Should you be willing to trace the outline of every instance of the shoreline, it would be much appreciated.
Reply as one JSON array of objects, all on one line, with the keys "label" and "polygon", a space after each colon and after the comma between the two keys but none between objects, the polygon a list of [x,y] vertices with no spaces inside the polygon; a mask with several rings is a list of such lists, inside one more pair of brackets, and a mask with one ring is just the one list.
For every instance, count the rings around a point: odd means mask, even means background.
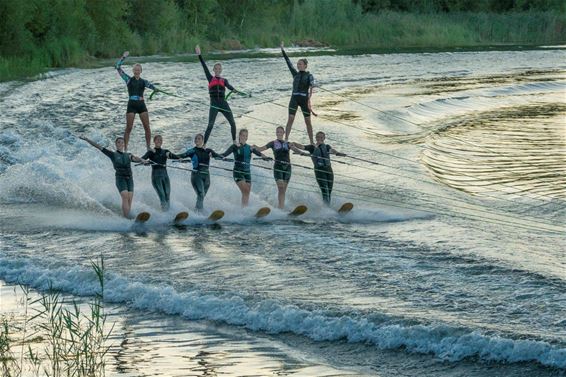
[{"label": "shoreline", "polygon": [[[352,56],[369,54],[382,55],[394,54],[443,53],[513,51],[562,50],[566,50],[566,44],[539,45],[535,44],[483,44],[464,46],[444,46],[423,48],[419,46],[409,47],[363,47],[343,46],[339,47],[327,46],[303,46],[297,45],[286,47],[289,57],[308,56],[329,56],[352,55]],[[31,82],[51,77],[50,73],[73,69],[95,69],[114,66],[116,58],[96,58],[91,56],[86,58],[84,63],[62,67],[47,67],[30,75],[23,75],[16,77],[0,77],[0,84],[15,82]],[[280,47],[271,48],[235,49],[231,50],[221,49],[212,50],[207,53],[219,61],[225,61],[235,59],[250,59],[280,57]],[[192,53],[142,55],[138,56],[130,55],[130,60],[134,60],[139,63],[164,63],[181,62],[194,63],[198,62],[197,54]]]}]

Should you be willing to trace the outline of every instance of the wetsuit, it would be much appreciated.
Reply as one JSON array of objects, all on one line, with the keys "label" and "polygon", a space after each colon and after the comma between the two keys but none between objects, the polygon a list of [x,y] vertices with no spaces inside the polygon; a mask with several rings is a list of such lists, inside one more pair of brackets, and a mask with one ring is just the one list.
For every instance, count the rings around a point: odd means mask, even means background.
[{"label": "wetsuit", "polygon": [[155,148],[154,151],[147,151],[141,159],[148,159],[155,164],[152,165],[152,184],[160,200],[161,207],[165,211],[169,209],[170,199],[170,182],[166,167],[167,158],[176,159],[180,158],[166,149],[159,148]]},{"label": "wetsuit", "polygon": [[289,104],[289,115],[295,115],[299,107],[300,107],[305,118],[310,117],[311,113],[310,109],[308,108],[309,92],[310,87],[314,86],[314,76],[307,71],[297,71],[292,64],[283,48],[282,52],[288,67],[293,77],[293,89],[291,98]]},{"label": "wetsuit", "polygon": [[147,80],[141,78],[137,79],[126,74],[121,67],[124,60],[122,57],[116,64],[116,68],[121,77],[126,83],[128,89],[129,99],[127,107],[127,113],[135,113],[140,114],[148,111],[143,97],[144,91],[146,87],[155,90],[155,86]]},{"label": "wetsuit", "polygon": [[234,155],[234,161],[233,177],[236,182],[244,180],[246,182],[251,183],[251,157],[252,153],[258,156],[262,157],[262,153],[246,144],[238,146],[232,145],[222,154],[223,158],[233,153]]},{"label": "wetsuit", "polygon": [[187,157],[191,158],[192,166],[191,183],[197,195],[197,200],[196,207],[197,211],[201,211],[203,208],[203,202],[210,185],[210,176],[209,172],[210,156],[217,157],[223,157],[207,147],[205,150],[204,148],[194,147],[181,154],[178,155],[179,158],[183,158]]},{"label": "wetsuit", "polygon": [[131,168],[131,154],[118,151],[112,151],[102,147],[101,152],[105,154],[112,162],[115,170],[116,186],[119,192],[125,191],[132,192],[134,191],[134,187],[133,176]]},{"label": "wetsuit", "polygon": [[234,91],[234,87],[228,83],[228,80],[222,77],[212,76],[204,60],[200,54],[199,59],[203,67],[207,79],[210,98],[209,121],[204,137],[204,144],[206,144],[214,125],[218,112],[221,112],[229,122],[231,128],[232,140],[236,140],[236,124],[230,107],[228,103],[225,99],[225,88]]},{"label": "wetsuit", "polygon": [[330,204],[334,178],[333,171],[331,166],[330,157],[331,146],[325,144],[321,144],[317,146],[307,145],[304,149],[310,153],[314,166],[316,179],[321,191],[323,200],[325,203]]},{"label": "wetsuit", "polygon": [[287,182],[290,180],[292,171],[291,167],[290,158],[290,146],[288,142],[279,140],[275,140],[265,145],[273,150],[275,163],[274,164],[274,176],[275,180],[282,180]]}]

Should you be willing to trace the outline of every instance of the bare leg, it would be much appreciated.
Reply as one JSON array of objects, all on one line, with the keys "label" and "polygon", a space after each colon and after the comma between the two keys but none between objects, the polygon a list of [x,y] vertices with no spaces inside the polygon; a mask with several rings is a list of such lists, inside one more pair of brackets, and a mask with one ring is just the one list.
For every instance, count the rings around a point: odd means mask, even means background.
[{"label": "bare leg", "polygon": [[286,191],[288,184],[289,183],[283,180],[277,180],[276,182],[278,190],[278,207],[279,209],[283,209],[285,204],[285,199]]},{"label": "bare leg", "polygon": [[310,116],[304,118],[306,126],[309,139],[311,144],[314,144],[313,134],[311,118]]},{"label": "bare leg", "polygon": [[127,191],[121,191],[120,194],[122,202],[121,206],[123,215],[124,217],[129,218],[129,214],[131,209],[131,198],[134,194]]},{"label": "bare leg", "polygon": [[295,117],[295,115],[293,115],[289,114],[285,132],[285,139],[287,142],[292,128],[292,127]]},{"label": "bare leg", "polygon": [[238,181],[237,184],[242,194],[242,196],[241,203],[242,207],[247,207],[249,203],[249,199],[251,188],[251,183],[246,182],[242,180],[243,181]]},{"label": "bare leg", "polygon": [[150,127],[149,116],[148,112],[145,112],[140,114],[140,118],[143,126],[144,128],[145,134],[146,148],[150,150],[151,140],[151,132]]},{"label": "bare leg", "polygon": [[133,128],[133,125],[135,117],[135,113],[127,113],[126,116],[126,128],[124,134],[124,138],[125,148],[127,151],[130,134]]}]

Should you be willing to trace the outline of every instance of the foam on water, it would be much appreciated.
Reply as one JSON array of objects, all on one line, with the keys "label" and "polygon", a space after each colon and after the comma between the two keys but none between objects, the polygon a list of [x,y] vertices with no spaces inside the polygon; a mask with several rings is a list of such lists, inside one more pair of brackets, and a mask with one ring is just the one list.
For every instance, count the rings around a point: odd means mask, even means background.
[{"label": "foam on water", "polygon": [[[471,357],[500,362],[516,362],[535,361],[543,365],[559,368],[566,368],[566,348],[543,341],[512,339],[462,328],[455,328],[441,324],[413,325],[376,323],[361,315],[356,314],[336,316],[323,310],[306,310],[294,305],[284,304],[274,300],[261,300],[252,304],[235,294],[211,294],[197,290],[180,292],[167,285],[154,285],[129,279],[115,273],[107,273],[105,284],[105,300],[116,303],[126,303],[137,309],[155,311],[182,316],[194,320],[200,319],[218,321],[233,325],[240,325],[255,331],[263,331],[274,334],[288,332],[305,336],[317,341],[337,341],[345,338],[348,342],[370,343],[382,349],[406,348],[410,352],[431,353],[442,359],[456,361]],[[7,282],[25,284],[41,290],[56,289],[76,295],[92,295],[98,292],[98,282],[93,272],[82,267],[58,266],[55,260],[45,267],[30,259],[8,257],[0,254],[0,277]]]}]

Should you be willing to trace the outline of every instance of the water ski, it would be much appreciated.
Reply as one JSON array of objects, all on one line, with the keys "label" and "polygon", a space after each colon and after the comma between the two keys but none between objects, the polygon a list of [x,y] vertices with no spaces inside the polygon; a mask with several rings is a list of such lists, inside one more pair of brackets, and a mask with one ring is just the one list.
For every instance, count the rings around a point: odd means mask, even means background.
[{"label": "water ski", "polygon": [[256,218],[262,218],[266,216],[271,212],[270,208],[266,207],[262,207],[256,212],[255,217]]},{"label": "water ski", "polygon": [[290,216],[294,216],[292,217],[299,216],[305,213],[308,209],[305,205],[299,205],[292,211],[287,215]]},{"label": "water ski", "polygon": [[138,214],[135,219],[135,223],[139,223],[138,224],[144,223],[149,220],[150,216],[151,216],[150,213],[146,212],[142,212]]},{"label": "water ski", "polygon": [[214,222],[220,220],[224,215],[224,211],[220,210],[216,210],[212,212],[208,218],[209,221],[213,221]]},{"label": "water ski", "polygon": [[177,214],[174,219],[174,223],[177,224],[187,219],[189,216],[188,212],[184,211],[182,211]]},{"label": "water ski", "polygon": [[341,215],[344,215],[350,212],[353,208],[353,204],[349,202],[345,203],[338,209],[338,213]]}]

